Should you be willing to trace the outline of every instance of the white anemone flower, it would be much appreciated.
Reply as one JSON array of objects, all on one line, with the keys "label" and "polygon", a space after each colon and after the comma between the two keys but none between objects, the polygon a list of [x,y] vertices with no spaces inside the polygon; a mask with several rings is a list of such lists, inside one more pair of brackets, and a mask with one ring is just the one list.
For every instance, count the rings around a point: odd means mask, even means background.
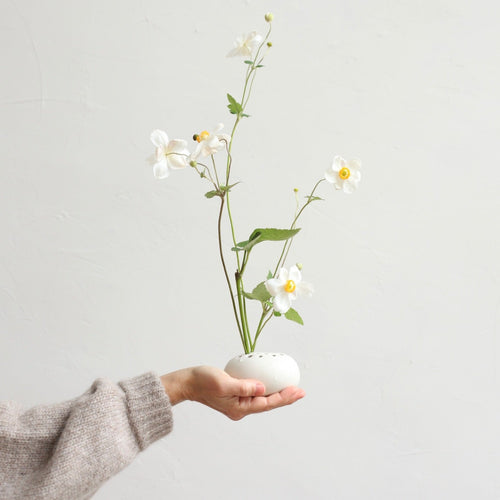
[{"label": "white anemone flower", "polygon": [[264,283],[267,290],[273,297],[272,305],[274,310],[283,314],[287,312],[291,306],[291,302],[301,295],[311,296],[313,292],[313,286],[302,281],[301,273],[297,266],[293,265],[289,271],[285,268],[280,269],[278,277],[269,279]]},{"label": "white anemone flower", "polygon": [[156,129],[152,132],[150,137],[153,144],[156,148],[156,152],[152,159],[154,176],[159,179],[168,177],[172,169],[180,169],[186,167],[189,154],[187,147],[187,142],[179,139],[169,140],[167,135],[164,131]]},{"label": "white anemone flower", "polygon": [[196,161],[200,155],[206,157],[213,155],[225,147],[226,144],[229,144],[230,136],[226,134],[218,134],[224,126],[221,122],[210,132],[205,130],[195,136],[196,140],[198,144],[195,150],[191,155],[191,159]]},{"label": "white anemone flower", "polygon": [[347,161],[339,156],[335,156],[329,169],[325,172],[324,176],[326,180],[334,185],[336,189],[341,189],[346,193],[350,194],[357,188],[361,178],[361,160],[354,159]]},{"label": "white anemone flower", "polygon": [[239,56],[249,58],[251,58],[254,50],[261,44],[262,40],[262,36],[255,31],[250,32],[250,33],[239,36],[234,43],[234,48],[228,53],[226,57],[230,57]]}]

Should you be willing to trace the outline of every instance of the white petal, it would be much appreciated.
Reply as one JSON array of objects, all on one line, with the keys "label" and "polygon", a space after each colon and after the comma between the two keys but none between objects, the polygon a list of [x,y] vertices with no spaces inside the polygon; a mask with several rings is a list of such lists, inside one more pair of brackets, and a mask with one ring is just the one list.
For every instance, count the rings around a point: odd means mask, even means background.
[{"label": "white petal", "polygon": [[202,142],[198,143],[194,151],[191,155],[190,159],[196,161],[199,156],[200,156],[202,149]]},{"label": "white petal", "polygon": [[158,159],[156,154],[151,154],[153,155],[148,156],[146,160],[149,165],[150,163],[150,166],[154,166],[155,163],[157,163]]},{"label": "white petal", "polygon": [[153,170],[154,176],[159,179],[162,179],[168,177],[170,172],[167,163],[166,159],[163,160],[158,162],[154,165]]},{"label": "white petal", "polygon": [[306,296],[311,297],[314,290],[313,285],[305,282],[301,282],[297,284],[296,290],[298,295],[301,296]]},{"label": "white petal", "polygon": [[224,127],[224,124],[222,123],[218,123],[215,127],[213,131],[214,134],[216,134],[221,131]]},{"label": "white petal", "polygon": [[230,135],[226,134],[218,134],[217,137],[220,140],[218,141],[223,141],[229,145],[231,139]]},{"label": "white petal", "polygon": [[186,141],[178,139],[170,141],[167,148],[167,155],[168,153],[167,162],[171,168],[184,168],[187,164],[187,157],[189,156],[189,152],[186,147],[187,145]]},{"label": "white petal", "polygon": [[152,142],[156,147],[161,148],[163,149],[167,147],[169,140],[168,142],[168,137],[166,133],[164,131],[157,129],[152,132],[150,138]]},{"label": "white petal", "polygon": [[286,293],[288,292],[283,292],[274,297],[273,302],[273,307],[275,311],[282,313],[286,313],[291,306],[291,299],[290,294]]},{"label": "white petal", "polygon": [[350,194],[355,191],[355,190],[357,187],[357,183],[349,178],[350,179],[345,180],[343,186],[343,191],[348,194]]},{"label": "white petal", "polygon": [[187,148],[187,142],[184,140],[178,139],[174,139],[168,142],[167,152],[175,151],[176,152],[181,152],[181,150],[186,150]]},{"label": "white petal", "polygon": [[248,34],[247,36],[246,45],[250,47],[253,50],[257,48],[260,44],[262,41],[262,36],[256,33],[258,32],[254,31]]},{"label": "white petal", "polygon": [[291,267],[289,271],[289,275],[288,279],[292,280],[297,285],[301,280],[301,273],[299,269],[298,269],[296,265],[291,266]]},{"label": "white petal", "polygon": [[268,292],[273,296],[275,296],[282,292],[283,292],[283,288],[285,284],[285,282],[277,278],[273,278],[271,279],[270,279],[265,282],[265,286]]},{"label": "white petal", "polygon": [[335,156],[332,162],[331,168],[332,168],[334,172],[338,172],[343,168],[346,166],[346,161],[340,156]]},{"label": "white petal", "polygon": [[288,270],[285,268],[281,268],[279,272],[279,279],[283,282],[283,286],[288,280]]},{"label": "white petal", "polygon": [[170,153],[168,157],[167,158],[167,162],[169,167],[174,169],[178,169],[185,168],[187,165],[187,156],[181,155],[177,153]]},{"label": "white petal", "polygon": [[226,57],[232,57],[243,56],[245,55],[243,50],[243,54],[242,52],[242,48],[238,46],[234,48],[226,54]]},{"label": "white petal", "polygon": [[334,187],[338,190],[339,190],[343,189],[343,185],[345,181],[343,180],[337,175],[336,179],[334,181]]},{"label": "white petal", "polygon": [[360,170],[361,168],[361,161],[358,159],[352,159],[347,162],[347,167],[348,167],[350,171],[355,170]]},{"label": "white petal", "polygon": [[358,170],[353,170],[355,171],[351,171],[350,180],[354,181],[356,184],[360,182],[361,178],[361,172]]},{"label": "white petal", "polygon": [[332,167],[330,167],[325,171],[324,176],[327,181],[331,183],[334,183],[338,177],[338,172],[335,172]]}]

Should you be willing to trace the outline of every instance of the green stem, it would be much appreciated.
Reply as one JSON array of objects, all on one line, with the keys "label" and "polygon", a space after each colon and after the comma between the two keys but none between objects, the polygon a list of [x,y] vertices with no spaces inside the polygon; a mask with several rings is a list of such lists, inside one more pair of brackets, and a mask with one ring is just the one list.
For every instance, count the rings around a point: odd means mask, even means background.
[{"label": "green stem", "polygon": [[[315,185],[311,192],[308,196],[308,200],[306,202],[294,218],[292,223],[289,229],[294,229],[297,221],[304,210],[313,201],[313,195],[320,183],[326,179],[320,179]],[[293,238],[289,238],[291,239],[286,240],[284,244],[273,275],[275,277],[280,267],[286,260]]]},{"label": "green stem", "polygon": [[[233,310],[235,317],[237,325],[243,345],[245,346],[245,339],[240,322],[236,308],[233,291],[227,270],[224,257],[222,245],[222,241],[221,224],[222,217],[224,204],[224,196],[221,196],[221,202],[218,219],[218,233],[219,251],[224,273],[228,287],[232,304]],[[239,299],[239,293],[238,296]]]},{"label": "green stem", "polygon": [[[240,314],[240,318],[238,318],[232,290],[223,258],[220,233],[220,220],[222,215],[223,203],[224,197],[221,197],[221,210],[219,216],[219,241],[221,257],[226,277],[231,293],[231,299],[233,302],[233,309],[236,317],[241,339],[246,353],[253,351],[249,330],[246,307],[246,299],[244,295],[244,290],[242,278],[242,273],[246,264],[246,260],[242,265],[238,252],[236,252],[237,265],[236,280],[236,289]],[[259,46],[252,64],[247,68],[243,93],[240,103],[242,107],[241,112],[237,114],[230,136],[229,144],[226,144],[227,152],[226,177],[226,186],[229,186],[230,173],[232,164],[232,157],[231,153],[234,136],[238,125],[240,121],[251,93],[256,70],[256,62],[262,48],[267,41],[271,32],[271,24],[267,34],[260,46]],[[233,220],[230,207],[229,194],[229,190],[224,194],[227,201],[227,208],[233,243],[236,248],[237,244]],[[214,165],[214,169],[217,177],[217,172]],[[246,94],[248,88],[248,97]]]},{"label": "green stem", "polygon": [[273,316],[272,311],[268,318],[264,321],[265,316],[267,315],[270,310],[265,308],[264,309],[264,310],[259,323],[254,340],[254,341],[251,347],[253,352],[255,349],[256,344],[260,334],[268,322]]},{"label": "green stem", "polygon": [[220,182],[218,177],[217,170],[215,162],[214,155],[211,155],[211,157],[213,168],[215,175],[216,180],[217,182],[217,186],[220,187]]}]

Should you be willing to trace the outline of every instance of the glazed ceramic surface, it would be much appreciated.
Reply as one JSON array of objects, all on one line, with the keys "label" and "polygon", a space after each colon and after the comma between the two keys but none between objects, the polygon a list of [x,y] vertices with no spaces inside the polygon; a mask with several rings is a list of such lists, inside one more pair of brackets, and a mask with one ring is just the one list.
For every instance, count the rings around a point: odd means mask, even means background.
[{"label": "glazed ceramic surface", "polygon": [[300,373],[299,368],[295,360],[291,357],[282,353],[273,353],[256,352],[248,354],[241,354],[231,359],[226,365],[225,370],[229,375],[239,379],[248,378],[259,380],[266,386],[266,395],[278,392],[290,385],[298,385],[300,378]]}]

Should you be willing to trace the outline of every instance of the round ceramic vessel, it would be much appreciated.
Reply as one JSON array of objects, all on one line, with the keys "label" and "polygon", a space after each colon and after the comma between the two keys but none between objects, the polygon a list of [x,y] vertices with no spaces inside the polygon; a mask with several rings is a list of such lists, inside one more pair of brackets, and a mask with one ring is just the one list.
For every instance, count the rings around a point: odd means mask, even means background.
[{"label": "round ceramic vessel", "polygon": [[300,380],[300,373],[299,368],[295,360],[286,354],[280,353],[255,352],[248,354],[241,354],[231,359],[226,365],[225,370],[228,374],[236,378],[243,379],[251,378],[261,381],[266,387],[266,395],[281,391],[284,388],[291,385],[297,386]]}]

